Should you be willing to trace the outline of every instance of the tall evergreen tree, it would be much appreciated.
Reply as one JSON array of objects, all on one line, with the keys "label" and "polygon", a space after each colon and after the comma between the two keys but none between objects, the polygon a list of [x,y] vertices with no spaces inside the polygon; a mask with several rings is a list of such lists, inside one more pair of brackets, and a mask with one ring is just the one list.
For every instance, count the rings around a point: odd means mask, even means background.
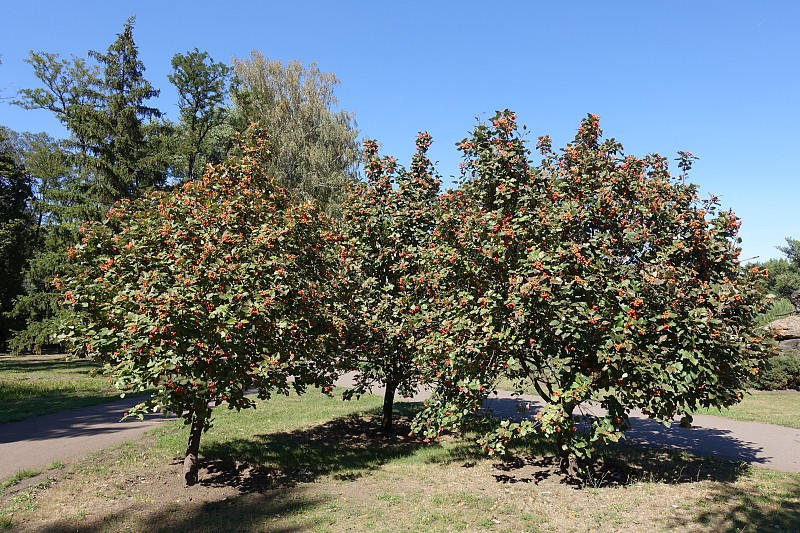
[{"label": "tall evergreen tree", "polygon": [[102,75],[99,87],[103,105],[92,116],[88,133],[93,145],[94,161],[98,174],[98,197],[110,203],[121,198],[132,198],[137,196],[140,192],[163,184],[166,176],[165,168],[160,173],[150,160],[147,120],[160,118],[162,114],[158,109],[146,105],[147,100],[157,97],[160,93],[144,77],[145,67],[138,57],[138,49],[133,40],[133,27],[135,20],[132,16],[126,22],[122,31],[104,54],[92,50],[88,54],[98,62]]}]

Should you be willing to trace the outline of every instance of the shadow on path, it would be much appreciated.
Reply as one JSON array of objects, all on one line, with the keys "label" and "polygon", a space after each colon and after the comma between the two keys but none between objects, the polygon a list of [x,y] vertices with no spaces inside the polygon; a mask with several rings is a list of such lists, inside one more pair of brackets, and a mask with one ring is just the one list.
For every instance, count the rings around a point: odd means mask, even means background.
[{"label": "shadow on path", "polygon": [[[148,394],[133,396],[107,403],[29,418],[22,421],[0,424],[0,444],[18,442],[46,440],[117,432],[141,424],[139,420],[132,420],[119,424],[125,412],[137,404],[148,399]],[[161,414],[156,413],[145,416],[145,421],[150,422],[157,421],[164,418]]]},{"label": "shadow on path", "polygon": [[[703,427],[682,428],[675,422],[668,428],[652,419],[633,413],[630,418],[632,428],[624,433],[627,441],[648,446],[684,451],[699,455],[708,455],[720,458],[744,461],[751,464],[766,464],[767,460],[762,453],[765,449],[755,443],[737,437],[732,430]],[[533,419],[534,415],[544,406],[543,401],[501,397],[487,399],[484,409],[498,417],[518,419],[527,418]]]}]

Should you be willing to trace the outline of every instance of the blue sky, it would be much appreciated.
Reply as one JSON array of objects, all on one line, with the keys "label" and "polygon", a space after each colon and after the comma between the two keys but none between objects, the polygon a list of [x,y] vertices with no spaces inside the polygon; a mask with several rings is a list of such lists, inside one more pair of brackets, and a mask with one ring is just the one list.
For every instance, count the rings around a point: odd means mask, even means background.
[{"label": "blue sky", "polygon": [[[704,194],[713,193],[742,217],[743,258],[758,256],[762,260],[783,255],[774,247],[784,244],[784,237],[800,238],[800,196],[798,192],[800,139],[800,1],[695,1],[427,2],[305,2],[107,1],[41,1],[4,4],[0,25],[0,85],[6,98],[21,88],[37,86],[29,66],[23,62],[30,49],[84,57],[88,49],[105,50],[130,14],[137,17],[134,35],[150,81],[163,91],[157,106],[176,119],[176,98],[167,79],[171,56],[197,47],[221,62],[248,55],[254,48],[274,59],[313,62],[342,80],[337,92],[341,107],[355,113],[361,134],[380,140],[386,152],[408,163],[417,131],[428,130],[436,142],[430,152],[444,178],[457,174],[458,156],[453,144],[467,135],[479,117],[488,118],[498,109],[512,108],[535,137],[548,133],[560,147],[573,138],[580,119],[588,113],[599,114],[606,135],[619,139],[630,154],[659,153],[673,158],[677,150],[689,150],[700,158],[690,175]],[[18,131],[46,131],[58,136],[64,133],[47,111],[32,112],[0,103],[0,123]]]}]

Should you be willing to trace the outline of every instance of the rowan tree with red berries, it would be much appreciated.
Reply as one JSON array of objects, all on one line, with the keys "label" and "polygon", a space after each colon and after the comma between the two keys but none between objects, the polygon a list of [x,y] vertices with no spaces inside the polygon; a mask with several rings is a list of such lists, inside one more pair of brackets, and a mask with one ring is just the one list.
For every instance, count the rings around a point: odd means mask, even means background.
[{"label": "rowan tree with red berries", "polygon": [[256,404],[246,393],[254,390],[261,399],[295,390],[300,392],[308,385],[330,386],[335,376],[332,347],[339,341],[329,311],[336,263],[327,219],[313,204],[297,202],[262,170],[269,157],[269,146],[255,130],[243,138],[238,155],[207,171],[203,177],[170,191],[116,204],[101,223],[90,223],[82,229],[82,243],[69,251],[77,274],[56,282],[76,317],[65,336],[82,355],[97,359],[122,392],[153,390],[150,398],[127,413],[130,417],[157,410],[180,415],[191,428],[183,473],[189,486],[197,481],[197,458],[201,434],[212,425],[212,405],[225,404],[236,411]]},{"label": "rowan tree with red berries", "polygon": [[345,396],[364,394],[374,383],[385,387],[381,428],[388,433],[392,428],[393,401],[396,393],[409,396],[417,387],[420,375],[415,359],[417,342],[424,333],[426,325],[422,319],[427,310],[428,289],[424,283],[422,254],[430,242],[435,221],[440,181],[434,174],[426,153],[431,143],[430,134],[420,133],[416,142],[417,150],[408,169],[402,168],[392,157],[379,157],[377,143],[368,139],[363,143],[367,182],[353,184],[343,205],[341,222],[342,246],[340,257],[346,296],[342,302],[342,322],[345,326],[348,342],[343,363],[345,368],[357,371],[355,385]]},{"label": "rowan tree with red berries", "polygon": [[635,407],[663,423],[702,407],[727,407],[739,401],[748,380],[758,371],[769,348],[754,318],[764,307],[763,270],[744,270],[739,260],[738,219],[732,211],[721,210],[717,199],[699,200],[697,186],[684,182],[693,157],[685,152],[680,159],[683,176],[671,177],[664,158],[654,154],[640,158],[625,155],[615,139],[602,140],[598,117],[590,115],[582,121],[575,140],[557,154],[546,136],[538,141],[542,161],[535,165],[512,112],[504,110],[462,142],[464,177],[458,190],[443,196],[427,271],[434,296],[430,305],[433,327],[420,345],[423,367],[434,368],[430,378],[439,384],[435,395],[417,420],[415,427],[430,438],[464,421],[503,377],[511,381],[520,392],[532,386],[547,403],[534,419],[506,421],[481,441],[489,451],[502,452],[509,441],[539,431],[555,440],[565,473],[575,476],[594,443],[616,441],[629,426],[628,412]]}]

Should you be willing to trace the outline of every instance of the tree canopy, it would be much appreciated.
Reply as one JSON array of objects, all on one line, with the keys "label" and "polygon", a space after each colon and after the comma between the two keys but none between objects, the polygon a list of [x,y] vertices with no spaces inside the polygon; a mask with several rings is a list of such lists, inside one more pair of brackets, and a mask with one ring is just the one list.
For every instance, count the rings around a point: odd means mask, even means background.
[{"label": "tree canopy", "polygon": [[[33,215],[28,206],[33,193],[31,177],[21,163],[15,149],[3,128],[0,128],[0,317],[11,310],[13,300],[23,292],[23,268],[32,251],[31,241],[34,236],[34,224]],[[9,332],[8,320],[3,319],[0,328],[0,349],[4,349]]]},{"label": "tree canopy", "polygon": [[169,76],[169,80],[175,87],[179,95],[180,123],[183,134],[179,143],[180,156],[185,159],[177,173],[187,180],[195,179],[201,173],[206,163],[219,162],[228,143],[217,146],[210,142],[212,129],[223,126],[229,112],[225,106],[231,69],[225,64],[215,61],[205,52],[200,52],[197,48],[185,54],[176,54],[171,61],[173,71]]},{"label": "tree canopy", "polygon": [[240,128],[254,122],[263,127],[272,145],[273,157],[269,163],[271,172],[282,186],[300,191],[305,197],[318,199],[330,212],[337,212],[347,182],[354,178],[358,159],[357,131],[352,113],[336,109],[338,102],[333,89],[340,83],[334,74],[322,72],[316,64],[306,66],[295,60],[285,65],[279,61],[271,60],[258,51],[253,51],[249,58],[233,60],[234,80],[232,90],[235,114]]},{"label": "tree canopy", "polygon": [[[429,437],[462,420],[477,408],[502,377],[512,381],[519,391],[532,386],[547,402],[535,421],[508,423],[483,440],[488,450],[502,451],[507,440],[537,430],[557,439],[565,470],[575,473],[574,458],[584,456],[590,442],[616,440],[629,425],[627,413],[635,407],[661,421],[708,406],[728,406],[739,400],[749,378],[757,372],[768,348],[754,319],[765,304],[762,269],[744,270],[738,261],[738,218],[730,211],[719,211],[716,199],[700,201],[695,186],[670,176],[665,159],[656,155],[639,158],[624,155],[619,142],[603,139],[596,115],[583,119],[576,139],[558,154],[545,136],[538,141],[542,162],[535,166],[510,110],[475,128],[459,147],[464,155],[465,178],[457,191],[444,195],[429,274],[434,293],[432,321],[439,326],[428,336],[424,361],[435,371],[436,395],[422,414],[418,426]],[[583,415],[587,430],[580,431],[577,414]]]},{"label": "tree canopy", "polygon": [[81,241],[69,251],[75,274],[56,281],[66,305],[75,313],[65,337],[79,352],[100,361],[119,389],[126,392],[153,390],[150,399],[127,413],[132,416],[156,409],[176,413],[192,426],[185,473],[189,484],[196,482],[196,460],[201,432],[211,427],[211,405],[224,403],[233,409],[251,408],[255,402],[245,394],[254,388],[261,399],[293,389],[301,392],[309,383],[330,387],[336,367],[328,355],[334,352],[328,345],[339,342],[330,315],[330,280],[335,272],[326,219],[312,204],[296,202],[268,176],[262,164],[269,156],[263,136],[248,135],[240,147],[241,155],[230,158],[203,176],[170,192],[157,192],[140,199],[118,202],[101,222],[89,222],[81,229]]}]

